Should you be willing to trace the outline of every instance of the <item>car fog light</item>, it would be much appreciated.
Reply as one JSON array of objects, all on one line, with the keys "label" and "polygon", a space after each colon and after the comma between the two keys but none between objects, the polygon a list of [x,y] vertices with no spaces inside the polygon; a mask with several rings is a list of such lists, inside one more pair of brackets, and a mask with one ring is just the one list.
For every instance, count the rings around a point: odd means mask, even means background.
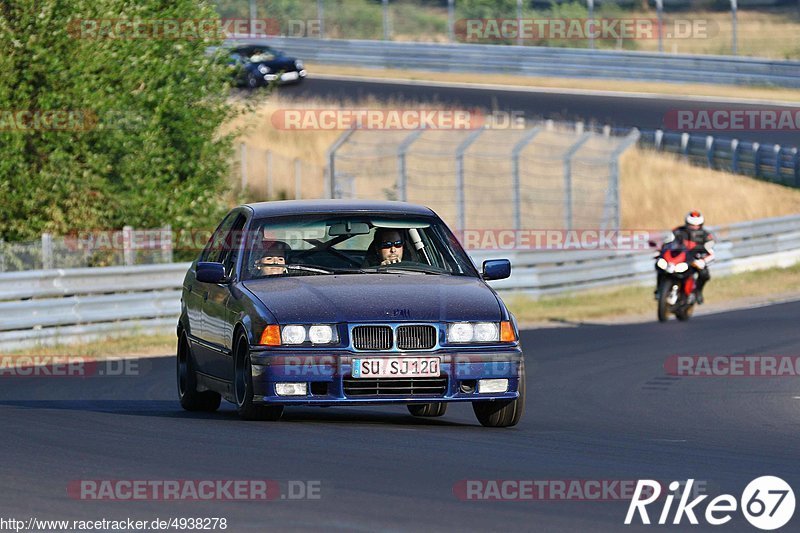
[{"label": "car fog light", "polygon": [[508,391],[508,379],[484,379],[478,381],[478,393],[502,393]]},{"label": "car fog light", "polygon": [[288,382],[284,383],[275,383],[276,394],[280,396],[303,396],[307,395],[307,383],[303,382],[299,383]]}]

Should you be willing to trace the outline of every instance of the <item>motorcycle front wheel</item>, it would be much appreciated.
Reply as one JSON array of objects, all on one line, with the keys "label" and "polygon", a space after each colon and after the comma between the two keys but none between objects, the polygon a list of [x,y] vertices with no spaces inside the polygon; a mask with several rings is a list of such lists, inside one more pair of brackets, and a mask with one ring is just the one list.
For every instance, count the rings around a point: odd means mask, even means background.
[{"label": "motorcycle front wheel", "polygon": [[663,280],[659,288],[659,297],[657,307],[657,314],[659,322],[664,322],[668,320],[670,311],[670,306],[668,301],[673,285],[672,281],[668,280]]}]

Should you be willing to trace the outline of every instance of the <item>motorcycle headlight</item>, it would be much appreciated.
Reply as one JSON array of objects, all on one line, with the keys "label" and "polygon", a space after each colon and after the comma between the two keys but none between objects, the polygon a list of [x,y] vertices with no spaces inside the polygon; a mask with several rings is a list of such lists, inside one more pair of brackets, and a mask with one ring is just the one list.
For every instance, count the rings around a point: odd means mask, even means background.
[{"label": "motorcycle headlight", "polygon": [[675,272],[680,273],[682,273],[688,270],[688,265],[686,262],[682,262],[675,265]]},{"label": "motorcycle headlight", "polygon": [[264,65],[260,65],[257,67],[259,72],[262,74],[266,74],[270,72],[270,68]]},{"label": "motorcycle headlight", "polygon": [[668,263],[663,257],[658,259],[656,264],[658,268],[663,269],[661,270],[666,270],[668,265]]}]

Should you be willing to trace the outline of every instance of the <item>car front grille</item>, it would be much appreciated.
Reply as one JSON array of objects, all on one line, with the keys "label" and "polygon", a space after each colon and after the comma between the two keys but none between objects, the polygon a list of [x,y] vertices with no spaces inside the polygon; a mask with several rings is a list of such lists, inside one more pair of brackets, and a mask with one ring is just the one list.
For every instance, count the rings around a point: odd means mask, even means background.
[{"label": "car front grille", "polygon": [[397,348],[403,350],[423,350],[433,348],[436,344],[437,330],[434,326],[424,325],[410,325],[408,326],[399,326],[397,329]]},{"label": "car front grille", "polygon": [[361,350],[388,350],[392,348],[393,340],[392,329],[388,326],[358,326],[353,328],[352,332],[354,348]]},{"label": "car front grille", "polygon": [[419,396],[434,397],[443,396],[447,389],[447,377],[429,378],[405,378],[401,379],[389,378],[374,378],[362,379],[346,377],[342,381],[345,395],[350,397],[357,396]]}]

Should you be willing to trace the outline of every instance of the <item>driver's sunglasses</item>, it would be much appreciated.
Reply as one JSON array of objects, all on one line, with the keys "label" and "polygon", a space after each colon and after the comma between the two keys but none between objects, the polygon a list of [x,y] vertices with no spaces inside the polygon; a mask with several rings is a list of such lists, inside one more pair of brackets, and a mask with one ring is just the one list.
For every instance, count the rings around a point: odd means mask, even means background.
[{"label": "driver's sunglasses", "polygon": [[393,247],[398,248],[402,247],[404,241],[402,240],[398,240],[394,241],[385,241],[380,244],[381,249],[388,249]]}]

